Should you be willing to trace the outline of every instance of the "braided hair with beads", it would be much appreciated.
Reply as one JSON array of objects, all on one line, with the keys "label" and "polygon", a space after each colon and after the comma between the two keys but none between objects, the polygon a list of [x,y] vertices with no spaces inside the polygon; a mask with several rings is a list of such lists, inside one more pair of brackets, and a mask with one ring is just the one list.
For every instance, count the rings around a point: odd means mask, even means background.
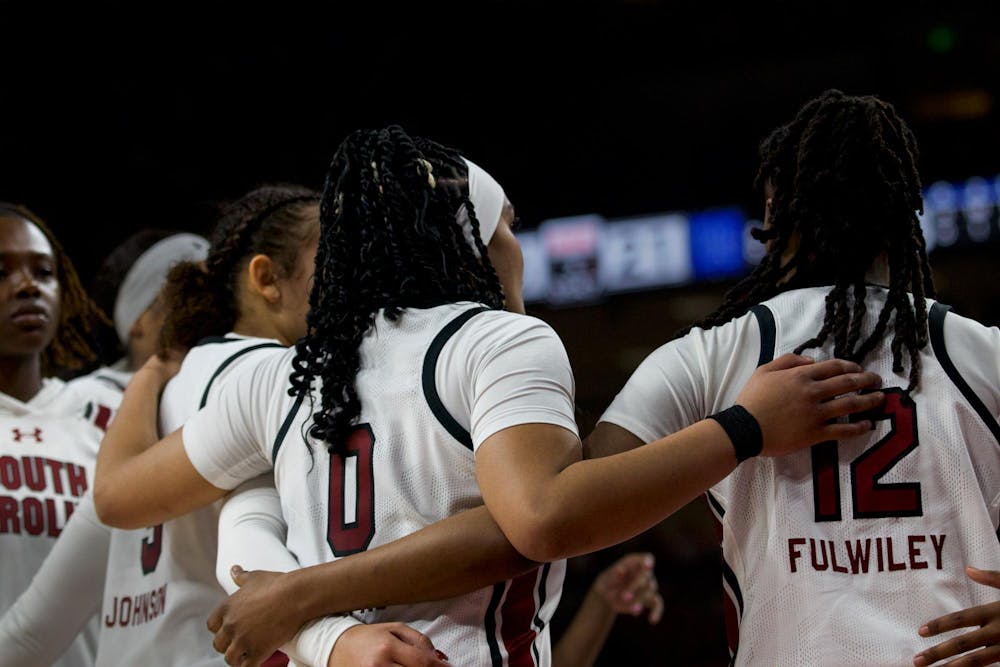
[{"label": "braided hair with beads", "polygon": [[[920,350],[928,343],[928,318],[925,298],[935,294],[918,215],[922,210],[922,190],[917,170],[918,152],[914,135],[892,105],[873,96],[852,96],[830,89],[803,106],[792,121],[776,129],[760,145],[761,162],[755,184],[770,194],[768,226],[753,232],[755,238],[767,244],[767,253],[755,270],[728,292],[723,305],[697,325],[705,328],[722,324],[746,313],[751,306],[789,289],[833,285],[827,296],[824,322],[815,336],[796,347],[796,353],[820,346],[832,336],[835,357],[861,362],[880,342],[892,326],[893,371],[902,373],[904,353],[909,358],[909,392],[918,387],[920,375]],[[862,326],[866,317],[866,278],[873,265],[885,257],[889,271],[888,294],[871,333],[862,340]]]},{"label": "braided hair with beads", "polygon": [[[347,137],[338,148],[327,173],[321,206],[321,232],[306,336],[297,343],[290,393],[311,398],[314,380],[322,380],[320,404],[307,435],[326,443],[332,453],[341,453],[361,408],[354,381],[360,366],[360,346],[380,310],[393,322],[408,308],[427,308],[458,301],[474,301],[496,309],[504,307],[503,291],[479,232],[479,223],[468,195],[468,168],[458,151],[406,133],[400,126],[392,126],[379,130],[358,130]],[[466,240],[459,215],[464,210],[472,229],[473,245]]]},{"label": "braided hair with beads", "polygon": [[320,194],[302,186],[274,184],[256,188],[225,207],[210,239],[210,251],[204,263],[182,262],[170,270],[162,295],[168,313],[161,332],[161,345],[164,349],[173,347],[190,348],[206,337],[223,334],[231,330],[239,317],[237,297],[239,278],[246,264],[254,255],[263,254],[275,261],[279,269],[289,274],[293,272],[301,246],[314,233],[318,222],[316,210]]}]

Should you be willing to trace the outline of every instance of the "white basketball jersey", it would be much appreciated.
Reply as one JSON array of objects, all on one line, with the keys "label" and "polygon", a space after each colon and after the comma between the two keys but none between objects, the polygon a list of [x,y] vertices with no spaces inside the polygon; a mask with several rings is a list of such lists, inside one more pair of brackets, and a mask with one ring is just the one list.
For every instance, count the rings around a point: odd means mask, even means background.
[{"label": "white basketball jersey", "polygon": [[[727,618],[734,665],[910,665],[915,654],[942,639],[921,639],[916,632],[925,622],[943,614],[992,601],[997,593],[966,578],[965,565],[1000,570],[1000,545],[996,535],[1000,497],[1000,377],[1000,335],[972,321],[947,313],[947,308],[929,301],[932,343],[921,352],[921,380],[918,390],[907,396],[909,359],[902,374],[893,372],[889,338],[864,360],[864,366],[882,375],[886,404],[868,416],[876,421],[872,434],[845,441],[824,443],[785,457],[749,459],[706,494],[722,534]],[[649,387],[652,369],[656,366],[660,385],[676,380],[682,388],[641,395],[627,385],[603,419],[621,425],[642,438],[657,437],[732,405],[755,366],[793,349],[816,334],[822,325],[827,287],[790,291],[754,308],[752,313],[711,331],[697,330],[653,353],[628,384]],[[868,288],[869,331],[886,295],[883,288]],[[818,358],[830,358],[833,343],[804,352]],[[671,423],[651,416],[654,409],[682,416]]]},{"label": "white basketball jersey", "polygon": [[[0,614],[6,611],[30,583],[33,576],[51,549],[80,498],[92,483],[97,450],[105,429],[120,401],[121,392],[98,383],[76,381],[68,384],[58,379],[45,379],[39,393],[26,403],[0,393],[0,555]],[[57,667],[85,667],[93,664],[97,635],[96,622],[90,622],[57,663]]]},{"label": "white basketball jersey", "polygon": [[[112,530],[100,628],[97,662],[98,667],[137,665],[153,667],[225,667],[224,657],[212,648],[212,636],[204,627],[208,616],[226,595],[215,579],[219,503],[217,503],[160,525],[140,530]],[[230,336],[204,340],[188,353],[178,374],[166,386],[160,402],[160,429],[163,434],[170,433],[185,423],[207,400],[209,396],[241,362],[254,357],[260,351],[283,347],[278,341]]]},{"label": "white basketball jersey", "polygon": [[[484,309],[456,304],[423,310],[409,309],[396,324],[379,317],[374,334],[366,337],[361,347],[361,369],[355,381],[362,408],[357,427],[347,443],[347,456],[331,456],[322,442],[309,447],[302,436],[309,424],[310,401],[287,402],[285,420],[273,445],[275,478],[288,528],[288,546],[303,566],[318,564],[391,542],[447,517],[482,504],[469,429],[443,406],[436,380],[439,356],[451,337]],[[395,621],[406,623],[426,635],[457,664],[467,667],[550,665],[549,622],[560,598],[565,563],[547,564],[519,578],[448,600],[360,611],[355,614],[368,623]]]}]

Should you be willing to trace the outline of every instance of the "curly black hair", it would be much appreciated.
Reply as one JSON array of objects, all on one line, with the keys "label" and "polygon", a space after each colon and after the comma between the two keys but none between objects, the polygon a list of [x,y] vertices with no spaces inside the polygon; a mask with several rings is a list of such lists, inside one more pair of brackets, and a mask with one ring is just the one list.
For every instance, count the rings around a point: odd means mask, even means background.
[{"label": "curly black hair", "polygon": [[257,188],[225,206],[211,237],[209,254],[203,263],[182,262],[170,270],[162,295],[168,313],[161,332],[161,345],[164,349],[173,347],[190,348],[207,336],[223,334],[231,330],[239,316],[237,298],[238,281],[246,263],[257,254],[267,255],[285,272],[292,274],[303,243],[315,232],[318,221],[315,210],[321,196],[315,191],[298,185],[268,184]]},{"label": "curly black hair", "polygon": [[87,294],[69,257],[53,233],[40,217],[24,206],[0,201],[0,216],[15,218],[31,223],[41,230],[52,248],[56,265],[56,275],[60,289],[60,321],[54,338],[42,353],[41,362],[42,374],[46,376],[80,369],[96,359],[94,349],[94,327],[96,323],[111,324],[108,318]]},{"label": "curly black hair", "polygon": [[[321,233],[306,336],[297,343],[290,393],[310,397],[314,379],[322,380],[320,410],[315,410],[308,436],[325,442],[332,453],[341,453],[361,409],[354,381],[360,365],[359,347],[381,309],[389,320],[396,320],[406,308],[427,308],[451,302],[474,301],[495,309],[504,308],[504,293],[479,232],[479,223],[468,195],[468,167],[457,151],[426,139],[410,136],[399,125],[377,130],[358,130],[347,137],[336,151],[327,173],[321,206]],[[464,206],[472,227],[475,246],[468,244],[458,215]]]},{"label": "curly black hair", "polygon": [[[768,228],[754,231],[754,237],[769,244],[766,255],[753,272],[728,291],[724,304],[696,326],[711,327],[745,314],[751,306],[788,289],[830,285],[823,325],[816,335],[796,348],[796,353],[821,345],[832,335],[835,356],[859,362],[881,342],[895,313],[891,346],[894,372],[902,372],[904,347],[910,363],[908,392],[919,386],[920,351],[928,342],[926,297],[934,297],[934,288],[918,214],[923,209],[921,184],[917,169],[918,151],[913,133],[891,104],[872,96],[849,96],[837,90],[828,90],[802,107],[792,121],[776,129],[761,144],[756,186],[772,193]],[[890,277],[887,298],[871,334],[862,341],[862,325],[866,315],[866,274],[882,253],[887,257]]]}]

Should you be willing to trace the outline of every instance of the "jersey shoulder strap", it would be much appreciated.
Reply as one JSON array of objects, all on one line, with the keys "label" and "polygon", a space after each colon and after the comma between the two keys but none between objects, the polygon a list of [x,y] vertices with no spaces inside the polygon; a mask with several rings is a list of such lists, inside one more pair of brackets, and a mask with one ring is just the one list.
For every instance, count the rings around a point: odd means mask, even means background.
[{"label": "jersey shoulder strap", "polygon": [[422,385],[425,398],[432,413],[445,430],[460,443],[471,451],[473,447],[471,435],[446,409],[437,390],[435,379],[435,373],[438,359],[445,344],[456,333],[474,316],[490,309],[485,307],[477,307],[464,311],[445,325],[433,340],[425,356],[422,369]]}]

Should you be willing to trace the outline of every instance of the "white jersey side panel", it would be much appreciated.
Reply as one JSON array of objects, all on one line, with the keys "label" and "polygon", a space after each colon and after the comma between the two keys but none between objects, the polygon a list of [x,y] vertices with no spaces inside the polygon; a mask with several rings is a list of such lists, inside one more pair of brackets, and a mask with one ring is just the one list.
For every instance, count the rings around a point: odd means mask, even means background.
[{"label": "white jersey side panel", "polygon": [[[112,530],[102,612],[100,616],[100,637],[97,666],[139,665],[155,667],[224,667],[224,657],[212,648],[212,635],[204,629],[207,617],[226,595],[215,579],[219,502],[164,524],[140,530]],[[230,336],[199,344],[188,353],[178,374],[166,386],[160,404],[160,428],[163,435],[174,431],[198,410],[210,389],[214,391],[241,362],[275,351],[283,353],[284,348],[277,341]]]},{"label": "white jersey side panel", "polygon": [[[55,379],[46,379],[39,393],[26,404],[5,395],[0,395],[0,551],[3,555],[0,571],[0,613],[5,612],[25,589],[51,549],[84,492],[91,486],[96,455],[104,430],[120,403],[121,393],[111,388],[81,380],[68,383]],[[96,620],[90,622],[55,665],[59,667],[85,667],[93,664],[96,647]]]},{"label": "white jersey side panel", "polygon": [[[997,365],[1000,354],[997,332],[952,314],[945,321],[943,340],[954,366],[967,373],[979,397],[971,401],[956,385],[934,345],[921,351],[921,384],[910,400],[906,397],[908,359],[902,374],[894,372],[888,342],[868,356],[863,365],[881,375],[888,402],[874,416],[876,428],[869,436],[822,445],[780,458],[758,458],[746,462],[709,492],[709,503],[723,530],[724,584],[739,631],[734,663],[740,665],[908,665],[916,653],[942,640],[919,638],[916,630],[926,621],[949,612],[992,601],[995,592],[970,581],[963,570],[969,564],[986,569],[1000,569],[1000,545],[996,536],[1000,482],[1000,446],[995,435],[1000,393]],[[788,292],[767,302],[760,322],[752,314],[710,332],[698,331],[654,353],[636,386],[646,384],[657,359],[667,362],[656,370],[662,385],[678,368],[670,357],[702,359],[696,381],[683,380],[677,409],[690,423],[731,405],[765,349],[764,359],[784,354],[815,335],[823,323],[825,287]],[[643,396],[625,388],[603,419],[623,426],[644,437],[659,428],[643,401],[663,400],[665,391]],[[756,330],[761,346],[731,350],[710,345],[715,337],[747,339],[746,330]],[[880,288],[869,288],[868,313],[878,313],[886,292]],[[806,353],[828,359],[833,344]],[[976,399],[988,406],[980,415],[973,405]],[[723,369],[730,370],[727,383],[718,382]],[[701,392],[708,385],[716,386],[712,394]]]}]

